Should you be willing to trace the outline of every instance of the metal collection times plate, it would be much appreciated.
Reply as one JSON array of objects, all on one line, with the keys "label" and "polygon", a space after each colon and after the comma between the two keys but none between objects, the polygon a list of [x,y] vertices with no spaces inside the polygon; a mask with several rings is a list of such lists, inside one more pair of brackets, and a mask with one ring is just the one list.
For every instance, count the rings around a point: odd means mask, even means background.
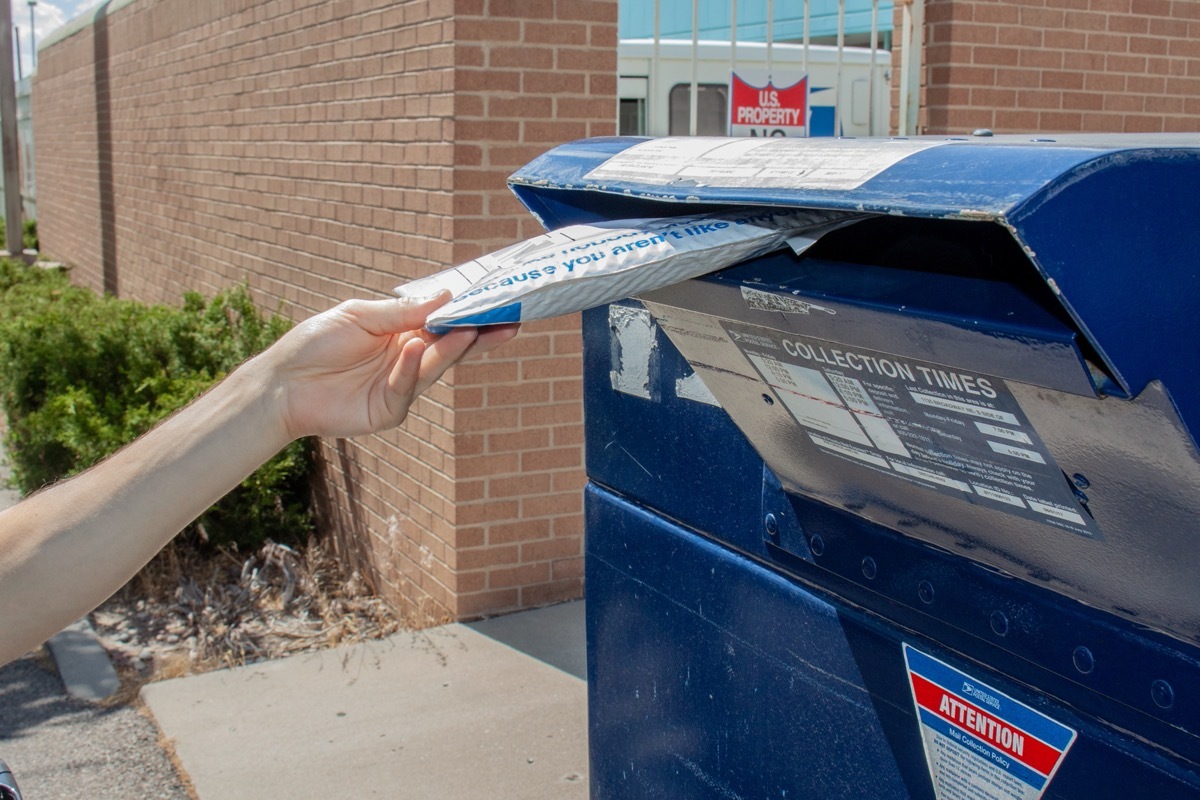
[{"label": "metal collection times plate", "polygon": [[1086,536],[1098,534],[1096,523],[1079,504],[1054,460],[1003,381],[989,376],[793,334],[783,335],[760,328],[726,324],[727,333],[775,396],[804,430],[819,456],[847,460],[892,479],[907,481],[950,496]]}]

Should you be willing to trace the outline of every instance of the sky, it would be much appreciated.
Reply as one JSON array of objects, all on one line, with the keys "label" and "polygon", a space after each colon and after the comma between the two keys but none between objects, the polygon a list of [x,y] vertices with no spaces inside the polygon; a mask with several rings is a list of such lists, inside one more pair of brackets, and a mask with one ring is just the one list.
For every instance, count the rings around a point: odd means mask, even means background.
[{"label": "sky", "polygon": [[[34,34],[39,42],[59,27],[88,10],[99,6],[104,0],[37,0],[33,15]],[[20,52],[20,66],[21,74],[29,76],[32,64],[32,54],[30,32],[30,8],[27,0],[11,0],[13,26],[17,29]]]}]

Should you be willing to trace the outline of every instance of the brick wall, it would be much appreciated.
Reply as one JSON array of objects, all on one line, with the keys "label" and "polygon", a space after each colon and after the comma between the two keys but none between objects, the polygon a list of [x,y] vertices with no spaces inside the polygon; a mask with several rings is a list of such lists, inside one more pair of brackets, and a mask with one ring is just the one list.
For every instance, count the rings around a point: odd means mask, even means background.
[{"label": "brick wall", "polygon": [[[1200,125],[1200,2],[1184,0],[927,0],[921,125],[925,133],[965,133],[981,127],[999,132],[1147,132],[1196,130]],[[894,50],[894,80],[899,80],[900,53]],[[903,3],[896,4],[896,30],[900,31]]]},{"label": "brick wall", "polygon": [[[504,187],[508,173],[563,140],[615,132],[616,0],[135,0],[111,5],[94,22],[42,48],[34,90],[40,234],[44,252],[74,265],[79,284],[153,302],[176,302],[189,288],[208,294],[246,280],[260,302],[299,319],[349,297],[378,296],[402,280],[420,277],[541,230]],[[323,442],[320,514],[342,554],[384,593],[421,620],[476,616],[578,596],[582,591],[582,428],[578,318],[536,324],[488,358],[459,366],[420,400],[403,428],[378,436]]]}]

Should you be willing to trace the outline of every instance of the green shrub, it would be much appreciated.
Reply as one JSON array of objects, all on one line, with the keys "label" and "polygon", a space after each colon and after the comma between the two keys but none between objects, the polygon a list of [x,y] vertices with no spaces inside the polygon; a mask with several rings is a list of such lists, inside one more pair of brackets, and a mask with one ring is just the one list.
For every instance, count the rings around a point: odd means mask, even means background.
[{"label": "green shrub", "polygon": [[[26,492],[90,467],[196,397],[247,358],[265,348],[290,327],[282,317],[266,318],[254,305],[245,286],[233,289],[206,302],[196,293],[186,295],[181,309],[100,296],[83,288],[71,286],[62,271],[28,268],[14,262],[0,262],[0,404],[8,419],[7,445],[17,487]],[[308,490],[312,446],[300,441],[288,447],[201,516],[190,531],[215,544],[256,545],[269,538],[280,541],[301,541],[312,529]]]},{"label": "green shrub", "polygon": [[[22,247],[26,249],[39,250],[39,244],[37,230],[37,224],[35,219],[24,219],[22,225]],[[7,230],[4,218],[0,216],[0,249],[7,249]]]}]

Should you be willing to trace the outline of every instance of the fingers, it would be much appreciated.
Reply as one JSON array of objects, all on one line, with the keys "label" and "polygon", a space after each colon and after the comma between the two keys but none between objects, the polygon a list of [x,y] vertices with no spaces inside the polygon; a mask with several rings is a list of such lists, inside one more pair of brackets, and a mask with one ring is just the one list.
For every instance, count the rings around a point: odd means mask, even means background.
[{"label": "fingers", "polygon": [[418,337],[412,337],[402,343],[399,355],[388,378],[388,387],[397,403],[393,407],[400,418],[404,416],[419,392],[418,387],[420,380],[423,357],[427,346],[424,340]]},{"label": "fingers", "polygon": [[521,327],[519,323],[483,327],[478,329],[478,336],[463,358],[467,358],[491,351],[515,337]]},{"label": "fingers", "polygon": [[417,394],[422,393],[442,376],[444,372],[464,358],[478,337],[478,328],[463,328],[454,330],[440,336],[434,341],[426,344],[421,363],[420,376],[417,385]]},{"label": "fingers", "polygon": [[435,294],[422,298],[410,298],[406,297],[373,301],[361,300],[351,300],[340,307],[349,315],[366,331],[375,335],[397,334],[421,329],[430,313],[450,300],[451,296],[448,290],[442,290]]}]

